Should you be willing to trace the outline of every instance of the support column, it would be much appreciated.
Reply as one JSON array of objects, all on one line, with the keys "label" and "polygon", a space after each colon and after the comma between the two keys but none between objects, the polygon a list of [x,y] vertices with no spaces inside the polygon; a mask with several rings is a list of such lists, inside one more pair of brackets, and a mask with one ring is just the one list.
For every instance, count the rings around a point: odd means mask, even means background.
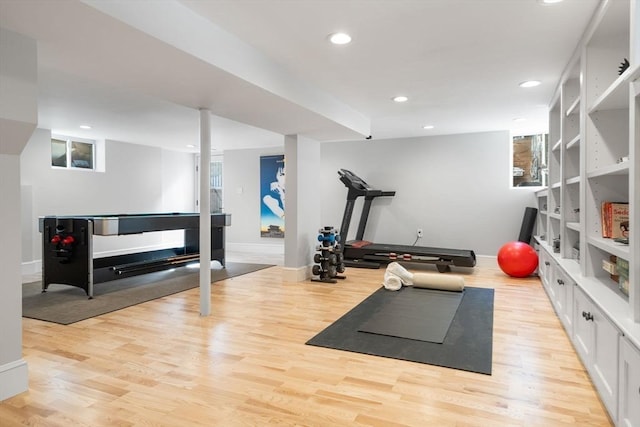
[{"label": "support column", "polygon": [[200,196],[199,248],[200,252],[200,278],[199,282],[200,290],[200,316],[208,316],[211,312],[211,227],[210,204],[210,174],[211,152],[211,115],[209,109],[200,109]]},{"label": "support column", "polygon": [[0,224],[4,224],[2,241],[12,243],[0,245],[0,270],[2,274],[0,281],[0,323],[2,330],[0,334],[0,401],[7,399],[28,389],[28,369],[26,361],[22,357],[22,292],[21,256],[22,252],[21,223],[22,219],[21,202],[20,155],[36,127],[37,121],[37,46],[35,41],[13,32],[0,28],[0,193],[2,200],[0,204]]},{"label": "support column", "polygon": [[319,176],[320,168],[320,142],[297,135],[286,135],[285,141],[286,190],[287,198],[285,217],[285,255],[283,277],[285,281],[297,282],[306,280],[311,276],[310,268],[317,241],[318,229],[325,225],[320,223],[321,219],[321,189]]}]

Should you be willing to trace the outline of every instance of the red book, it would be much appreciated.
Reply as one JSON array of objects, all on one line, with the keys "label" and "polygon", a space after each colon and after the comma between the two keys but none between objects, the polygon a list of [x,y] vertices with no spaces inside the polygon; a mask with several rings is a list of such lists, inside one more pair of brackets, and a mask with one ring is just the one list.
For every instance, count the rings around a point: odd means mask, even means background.
[{"label": "red book", "polygon": [[629,238],[629,207],[628,203],[611,203],[611,232],[610,237],[615,238]]}]

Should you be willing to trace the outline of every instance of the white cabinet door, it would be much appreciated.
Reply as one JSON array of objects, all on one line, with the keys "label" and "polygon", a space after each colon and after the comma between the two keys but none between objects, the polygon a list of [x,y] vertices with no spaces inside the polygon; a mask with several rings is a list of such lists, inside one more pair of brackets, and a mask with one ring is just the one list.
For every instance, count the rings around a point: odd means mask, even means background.
[{"label": "white cabinet door", "polygon": [[549,296],[556,312],[556,313],[560,319],[561,317],[562,304],[561,299],[562,290],[558,281],[559,269],[556,265],[552,263],[552,270],[549,276],[550,283],[549,284]]},{"label": "white cabinet door", "polygon": [[640,426],[640,351],[631,344],[624,337],[620,341],[619,400],[618,425],[626,427],[633,427]]},{"label": "white cabinet door", "polygon": [[591,303],[580,289],[574,287],[574,308],[573,313],[574,335],[574,344],[576,349],[584,364],[588,368],[591,364],[592,358],[591,354],[594,346],[594,336],[591,322],[587,320],[587,313],[590,313]]},{"label": "white cabinet door", "polygon": [[548,262],[549,260],[550,265],[548,268],[546,273],[547,285],[546,289],[555,311],[558,312],[558,286],[555,280],[557,273],[558,266],[556,262],[550,256]]},{"label": "white cabinet door", "polygon": [[594,348],[592,354],[593,358],[591,370],[592,379],[599,393],[613,420],[617,420],[618,374],[619,352],[619,339],[621,335],[619,331],[611,321],[593,304],[591,311],[593,318],[592,324],[594,336]]},{"label": "white cabinet door", "polygon": [[563,324],[568,335],[571,337],[573,336],[573,296],[575,283],[563,270],[558,267],[555,273],[554,280],[557,286],[557,312],[559,317]]},{"label": "white cabinet door", "polygon": [[546,250],[542,249],[539,253],[540,258],[539,267],[539,272],[540,278],[545,289],[549,292],[550,276],[552,270],[553,262],[550,256]]},{"label": "white cabinet door", "polygon": [[555,295],[556,299],[554,303],[558,316],[562,321],[562,315],[565,310],[566,299],[565,294],[565,287],[569,282],[560,268],[556,266],[554,273],[552,286],[555,288]]},{"label": "white cabinet door", "polygon": [[621,335],[619,331],[614,325],[589,298],[585,295],[581,289],[574,287],[574,344],[598,391],[602,400],[614,421],[617,417],[618,404],[617,400],[618,389],[619,339]]}]

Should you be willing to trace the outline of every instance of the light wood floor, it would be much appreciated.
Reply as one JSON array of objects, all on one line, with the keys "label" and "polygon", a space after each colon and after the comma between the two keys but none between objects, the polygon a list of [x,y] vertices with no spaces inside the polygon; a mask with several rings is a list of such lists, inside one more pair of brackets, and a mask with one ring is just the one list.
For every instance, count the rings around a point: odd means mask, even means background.
[{"label": "light wood floor", "polygon": [[538,279],[509,279],[496,268],[480,267],[465,276],[466,286],[495,287],[493,370],[492,376],[305,345],[306,341],[356,305],[380,286],[383,270],[347,269],[347,279],[335,285],[312,282],[282,283],[280,266],[213,284],[212,316],[200,318],[198,289],[188,291],[67,326],[24,319],[24,356],[29,365],[30,391],[0,403],[0,426],[7,427],[17,425],[54,426],[291,426],[611,426],[603,406],[551,306]]}]

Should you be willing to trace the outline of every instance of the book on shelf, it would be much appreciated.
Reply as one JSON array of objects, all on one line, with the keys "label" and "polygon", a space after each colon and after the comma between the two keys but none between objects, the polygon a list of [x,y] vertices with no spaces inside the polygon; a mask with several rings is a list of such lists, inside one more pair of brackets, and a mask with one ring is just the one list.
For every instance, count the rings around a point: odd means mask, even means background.
[{"label": "book on shelf", "polygon": [[629,292],[629,262],[617,256],[616,265],[616,271],[619,277],[618,281],[619,289],[628,296]]},{"label": "book on shelf", "polygon": [[619,276],[617,270],[617,257],[614,255],[610,255],[609,260],[603,259],[602,262],[602,269],[609,273],[611,278],[614,282],[619,283]]},{"label": "book on shelf", "polygon": [[601,221],[601,234],[603,238],[607,236],[608,231],[607,230],[607,222],[608,224],[607,215],[607,202],[602,202],[601,207],[600,217]]},{"label": "book on shelf", "polygon": [[602,235],[605,238],[626,238],[629,234],[629,203],[603,202],[601,206],[601,213]]}]

